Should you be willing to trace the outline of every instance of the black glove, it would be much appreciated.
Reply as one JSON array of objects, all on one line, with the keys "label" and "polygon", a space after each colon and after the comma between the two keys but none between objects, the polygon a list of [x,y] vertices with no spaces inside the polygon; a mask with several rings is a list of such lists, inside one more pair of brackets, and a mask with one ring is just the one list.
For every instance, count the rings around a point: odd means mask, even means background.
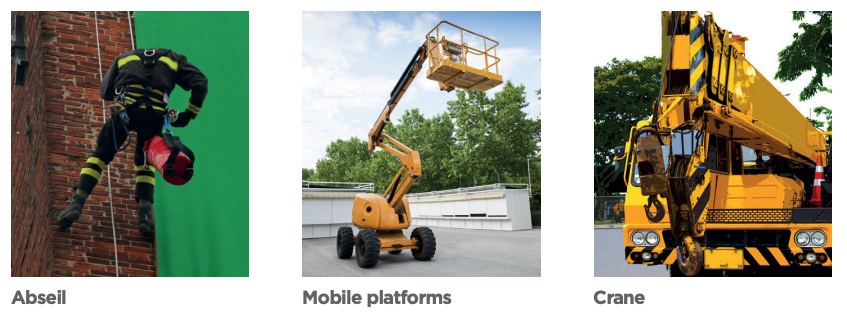
[{"label": "black glove", "polygon": [[191,119],[188,114],[187,112],[180,112],[178,115],[177,120],[170,124],[174,127],[184,127],[188,125]]}]

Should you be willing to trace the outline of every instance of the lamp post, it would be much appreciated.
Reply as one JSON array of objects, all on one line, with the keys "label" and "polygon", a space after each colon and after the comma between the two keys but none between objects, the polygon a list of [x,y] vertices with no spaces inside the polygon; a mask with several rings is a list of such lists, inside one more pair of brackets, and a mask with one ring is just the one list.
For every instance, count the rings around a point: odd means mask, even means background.
[{"label": "lamp post", "polygon": [[528,170],[528,177],[529,191],[529,195],[532,196],[531,185],[531,180],[530,163],[530,157],[527,158]]}]

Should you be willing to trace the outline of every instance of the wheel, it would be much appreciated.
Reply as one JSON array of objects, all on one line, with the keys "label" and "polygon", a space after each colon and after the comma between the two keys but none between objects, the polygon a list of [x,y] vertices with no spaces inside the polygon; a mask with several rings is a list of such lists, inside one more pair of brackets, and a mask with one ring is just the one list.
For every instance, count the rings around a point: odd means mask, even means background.
[{"label": "wheel", "polygon": [[357,264],[362,268],[370,268],[375,266],[378,260],[380,249],[380,245],[378,236],[375,230],[363,229],[359,231],[356,240],[356,256]]},{"label": "wheel", "polygon": [[352,228],[348,227],[340,227],[337,234],[337,252],[338,258],[343,259],[348,259],[352,256],[354,245],[354,238]]},{"label": "wheel", "polygon": [[416,245],[420,248],[416,249],[412,249],[411,251],[415,259],[422,261],[430,260],[434,256],[436,249],[436,240],[432,231],[426,227],[418,227],[413,230],[411,234],[411,238],[416,241]]}]

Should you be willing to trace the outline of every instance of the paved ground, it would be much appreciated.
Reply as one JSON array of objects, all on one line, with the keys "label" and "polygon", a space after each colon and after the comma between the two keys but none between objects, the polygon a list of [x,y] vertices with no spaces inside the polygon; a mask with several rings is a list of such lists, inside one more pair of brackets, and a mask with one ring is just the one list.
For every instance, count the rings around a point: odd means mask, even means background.
[{"label": "paved ground", "polygon": [[623,229],[594,229],[594,277],[667,277],[668,273],[664,265],[651,266],[641,265],[627,264],[624,257],[623,234]]},{"label": "paved ground", "polygon": [[[416,261],[409,250],[404,250],[400,255],[392,255],[382,251],[377,265],[369,269],[359,268],[356,262],[355,251],[351,259],[338,259],[336,252],[336,238],[302,239],[302,276],[307,277],[317,276],[340,277],[363,276],[397,277],[428,277],[432,276],[443,277],[459,276],[464,277],[541,277],[541,228],[514,232],[431,227],[436,237],[436,255],[429,261]],[[414,226],[403,232],[408,237]]]},{"label": "paved ground", "polygon": [[621,224],[595,224],[594,227],[596,229],[621,229],[623,225]]}]

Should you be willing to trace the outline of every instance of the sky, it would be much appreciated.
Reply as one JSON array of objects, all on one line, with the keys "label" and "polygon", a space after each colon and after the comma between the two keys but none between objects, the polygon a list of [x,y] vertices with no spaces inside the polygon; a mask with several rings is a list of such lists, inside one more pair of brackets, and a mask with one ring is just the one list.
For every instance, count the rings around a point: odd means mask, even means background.
[{"label": "sky", "polygon": [[[370,129],[389,99],[389,94],[429,31],[443,20],[498,41],[497,55],[500,59],[499,73],[505,79],[526,86],[528,106],[523,110],[532,118],[540,116],[541,102],[535,93],[541,86],[541,12],[303,12],[302,79],[302,168],[315,168],[316,162],[325,156],[325,149],[332,141],[354,137],[365,139]],[[427,118],[447,111],[447,101],[455,100],[455,92],[440,92],[437,82],[426,79],[426,61],[423,68],[391,116],[396,120],[407,110],[417,108]],[[472,47],[483,49],[482,40],[465,38],[466,42]],[[447,32],[447,38],[458,42],[458,32],[439,28]],[[502,89],[503,84],[486,92],[491,96]],[[479,61],[469,60],[472,67]]]},{"label": "sky", "polygon": [[[802,32],[798,27],[801,22],[792,21],[792,11],[776,12],[756,10],[753,16],[750,11],[743,10],[734,12],[712,11],[717,26],[747,38],[746,47],[746,59],[783,94],[790,93],[786,98],[805,116],[809,116],[810,109],[823,105],[837,112],[833,93],[819,92],[812,98],[803,102],[799,101],[800,92],[810,81],[814,73],[808,71],[794,81],[782,83],[773,78],[778,68],[778,53],[793,41],[793,33]],[[634,60],[640,60],[647,56],[661,57],[661,13],[657,11],[642,12],[632,11],[621,11],[617,12],[604,12],[604,19],[616,22],[598,25],[597,34],[621,32],[620,25],[625,25],[626,33],[615,37],[614,41],[599,40],[594,42],[598,47],[590,56],[594,66],[603,66],[614,58]],[[819,18],[815,15],[807,13],[804,22],[815,23]],[[832,88],[833,77],[824,76],[823,82],[825,87]],[[700,11],[702,17],[708,11]],[[825,121],[822,115],[818,120]]]}]

